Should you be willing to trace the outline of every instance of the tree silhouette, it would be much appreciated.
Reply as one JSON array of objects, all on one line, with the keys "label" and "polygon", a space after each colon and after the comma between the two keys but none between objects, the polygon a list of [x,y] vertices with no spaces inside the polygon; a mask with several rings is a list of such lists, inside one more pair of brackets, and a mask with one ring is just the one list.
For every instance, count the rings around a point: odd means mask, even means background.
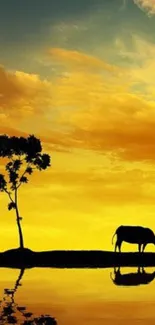
[{"label": "tree silhouette", "polygon": [[21,223],[22,217],[20,216],[18,204],[18,191],[21,185],[28,182],[28,177],[32,174],[35,169],[41,171],[45,169],[50,166],[50,157],[48,154],[42,153],[41,141],[33,135],[29,135],[27,138],[14,136],[10,137],[7,135],[0,135],[0,158],[7,158],[7,162],[5,166],[5,174],[0,174],[0,191],[4,192],[8,195],[9,199],[8,210],[14,209],[16,213],[16,219],[19,235],[19,246],[22,250],[24,247],[24,243],[22,230]]}]

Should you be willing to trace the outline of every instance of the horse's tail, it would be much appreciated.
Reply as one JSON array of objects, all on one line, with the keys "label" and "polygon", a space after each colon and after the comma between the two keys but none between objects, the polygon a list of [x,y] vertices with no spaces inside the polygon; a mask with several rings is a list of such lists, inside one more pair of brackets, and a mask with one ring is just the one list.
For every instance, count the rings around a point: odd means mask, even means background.
[{"label": "horse's tail", "polygon": [[113,241],[115,234],[116,236],[116,232],[115,232],[112,238],[112,243],[113,245]]},{"label": "horse's tail", "polygon": [[114,282],[114,278],[112,276],[112,272],[110,272],[110,277],[113,282]]}]

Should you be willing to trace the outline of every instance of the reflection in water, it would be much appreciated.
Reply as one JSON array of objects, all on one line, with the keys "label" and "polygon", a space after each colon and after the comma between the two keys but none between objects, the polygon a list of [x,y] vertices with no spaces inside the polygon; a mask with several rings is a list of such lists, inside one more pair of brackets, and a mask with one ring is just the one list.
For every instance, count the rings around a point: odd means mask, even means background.
[{"label": "reflection in water", "polygon": [[[6,268],[0,270],[0,294],[5,299],[1,302],[0,315],[0,324],[33,324],[52,324],[56,325],[56,320],[45,315],[54,315],[59,324],[64,325],[120,325],[147,325],[155,325],[155,311],[154,307],[155,295],[155,281],[152,281],[149,286],[144,285],[136,286],[118,286],[113,284],[109,275],[111,269],[71,269],[43,268],[33,268],[25,271],[21,279],[21,270],[19,278],[18,275],[18,270]],[[122,275],[125,273],[137,273],[137,268],[121,268]],[[155,269],[146,267],[144,271],[152,273]],[[16,284],[11,284],[18,277]],[[14,288],[12,289],[6,289],[4,293],[4,288]],[[44,316],[39,318],[42,313]],[[139,270],[141,274],[143,270]],[[20,287],[22,281],[23,286]],[[111,271],[113,275],[113,269]]]},{"label": "reflection in water", "polygon": [[114,268],[114,277],[112,277],[112,273],[110,273],[110,276],[114,284],[120,286],[136,286],[141,285],[148,284],[154,280],[155,276],[155,272],[149,273],[145,272],[144,268],[141,268],[139,267],[136,273],[133,273],[121,274],[120,267],[118,269]]},{"label": "reflection in water", "polygon": [[3,298],[0,302],[0,324],[12,324],[31,325],[29,324],[35,325],[39,324],[40,325],[57,325],[55,318],[54,318],[49,315],[42,315],[38,317],[34,317],[33,313],[32,312],[28,312],[24,306],[20,306],[16,303],[15,302],[15,294],[17,291],[18,287],[22,285],[21,282],[20,282],[24,274],[24,269],[21,269],[17,280],[13,289],[4,289],[4,294]]}]

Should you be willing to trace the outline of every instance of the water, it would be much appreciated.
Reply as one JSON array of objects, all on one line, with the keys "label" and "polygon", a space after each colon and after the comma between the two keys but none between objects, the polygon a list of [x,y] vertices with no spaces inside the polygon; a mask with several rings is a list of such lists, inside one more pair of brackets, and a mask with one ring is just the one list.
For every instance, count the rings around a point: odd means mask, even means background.
[{"label": "water", "polygon": [[[155,291],[154,268],[145,268],[145,274],[142,270],[138,272],[137,268],[121,268],[120,273],[114,273],[114,269],[50,269],[38,268],[22,270],[8,269],[0,269],[0,295],[2,300],[0,310],[0,324],[46,324],[57,325],[91,325],[130,324],[134,325],[141,324],[154,324],[155,320]],[[116,280],[116,284],[113,283],[112,278]],[[148,284],[143,283],[148,282]]]}]

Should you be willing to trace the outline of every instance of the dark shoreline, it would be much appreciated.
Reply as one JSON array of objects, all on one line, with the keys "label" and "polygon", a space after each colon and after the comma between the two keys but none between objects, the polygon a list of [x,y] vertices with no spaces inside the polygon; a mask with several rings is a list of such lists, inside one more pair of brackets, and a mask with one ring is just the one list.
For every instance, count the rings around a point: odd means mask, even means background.
[{"label": "dark shoreline", "polygon": [[124,267],[137,267],[141,266],[146,267],[155,267],[155,253],[143,253],[133,252],[117,253],[109,251],[88,251],[81,250],[71,251],[55,250],[51,251],[35,252],[26,248],[22,250],[20,249],[13,249],[0,253],[0,267],[21,268],[45,267],[52,268],[99,268]]}]

